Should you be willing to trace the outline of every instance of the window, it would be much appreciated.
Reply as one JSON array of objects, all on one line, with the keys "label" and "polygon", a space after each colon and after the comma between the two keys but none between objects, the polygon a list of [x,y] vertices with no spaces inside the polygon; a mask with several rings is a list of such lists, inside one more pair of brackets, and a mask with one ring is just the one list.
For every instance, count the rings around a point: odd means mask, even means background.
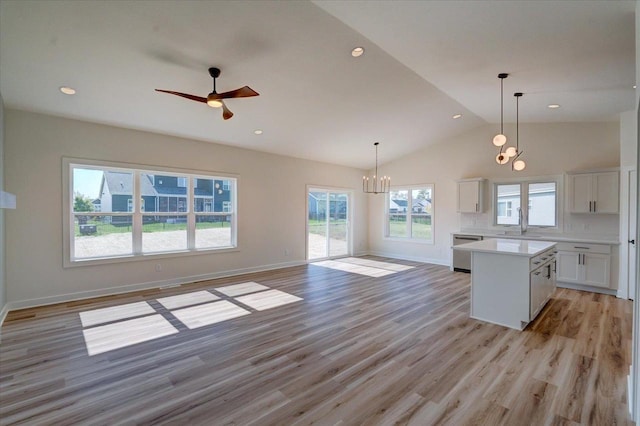
[{"label": "window", "polygon": [[496,224],[501,225],[519,225],[519,220],[518,210],[520,207],[521,188],[520,184],[496,184],[497,202],[497,207]]},{"label": "window", "polygon": [[419,241],[433,242],[433,185],[422,185],[392,190],[387,196],[387,206],[386,237],[391,238],[404,238]]},{"label": "window", "polygon": [[[149,171],[110,164],[106,167],[99,162],[75,162],[64,160],[69,168],[69,203],[65,203],[65,214],[69,219],[67,228],[69,237],[65,244],[65,266],[75,262],[140,256],[152,254],[235,248],[236,244],[235,178],[212,176],[199,176],[162,170]],[[214,190],[214,181],[228,182],[229,190],[221,194]]]},{"label": "window", "polygon": [[557,186],[556,182],[544,182],[540,183],[532,183],[528,185],[528,226],[552,227],[556,227],[556,220]]},{"label": "window", "polygon": [[[557,190],[557,181],[550,180],[545,182],[535,181],[529,181],[505,184],[495,184],[495,213],[494,224],[507,226],[520,225],[521,219],[527,227],[541,227],[556,228],[558,221]],[[526,207],[521,210],[521,205]]]}]

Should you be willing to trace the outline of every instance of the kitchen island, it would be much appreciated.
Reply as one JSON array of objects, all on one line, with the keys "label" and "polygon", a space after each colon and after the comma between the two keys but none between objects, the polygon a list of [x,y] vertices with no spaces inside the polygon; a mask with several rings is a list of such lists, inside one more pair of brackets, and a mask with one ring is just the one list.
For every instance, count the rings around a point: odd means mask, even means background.
[{"label": "kitchen island", "polygon": [[471,318],[477,319],[512,328],[522,330],[538,315],[556,288],[555,277],[556,271],[555,242],[509,239],[486,239],[484,240],[453,246],[453,250],[463,250],[471,252]]}]

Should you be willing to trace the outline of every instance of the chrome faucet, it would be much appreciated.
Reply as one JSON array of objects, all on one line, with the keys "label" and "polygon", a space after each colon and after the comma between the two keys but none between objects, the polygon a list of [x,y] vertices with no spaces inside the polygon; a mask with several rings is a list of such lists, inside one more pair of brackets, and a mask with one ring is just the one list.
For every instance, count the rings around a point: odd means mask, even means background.
[{"label": "chrome faucet", "polygon": [[524,213],[521,207],[519,207],[517,208],[519,216],[520,234],[522,234],[526,233],[527,229],[527,228],[524,223]]}]

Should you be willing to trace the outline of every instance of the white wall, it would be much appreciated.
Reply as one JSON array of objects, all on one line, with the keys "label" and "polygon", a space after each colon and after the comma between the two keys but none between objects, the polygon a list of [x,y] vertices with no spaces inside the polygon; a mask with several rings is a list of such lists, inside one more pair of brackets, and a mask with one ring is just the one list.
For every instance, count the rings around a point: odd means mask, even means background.
[{"label": "white wall", "polygon": [[[493,125],[488,125],[456,138],[442,142],[381,167],[379,174],[391,175],[393,185],[435,183],[434,197],[435,245],[392,241],[383,239],[384,219],[384,197],[370,199],[369,219],[370,223],[369,236],[370,252],[449,265],[450,253],[450,233],[460,230],[460,215],[456,213],[456,180],[473,177],[496,178],[507,178],[531,176],[559,175],[565,172],[619,166],[620,158],[619,123],[602,123],[520,124],[520,147],[528,168],[517,174],[508,167],[498,165],[493,158],[497,153],[491,142],[497,127]],[[601,215],[597,218],[586,218],[582,215],[565,215],[565,226],[589,234],[617,237],[619,224],[618,215]],[[507,135],[515,133],[514,124],[505,127]],[[480,220],[488,221],[486,214],[481,216]]]},{"label": "white wall", "polygon": [[632,110],[620,114],[620,143],[621,167],[635,167],[637,158],[637,129],[636,110]]},{"label": "white wall", "polygon": [[[5,218],[4,209],[0,209],[0,325],[2,322],[4,317],[5,307],[7,299],[6,294],[6,281],[5,258]],[[2,97],[0,94],[0,190],[5,190],[4,181],[4,128],[5,130],[4,106]]]},{"label": "white wall", "polygon": [[[18,209],[6,212],[7,268],[7,297],[13,307],[46,303],[63,299],[119,291],[118,287],[161,281],[181,281],[188,277],[271,266],[280,266],[305,260],[305,231],[306,185],[354,188],[354,250],[358,253],[367,249],[367,199],[360,189],[362,170],[291,158],[214,144],[7,109],[5,113],[5,175],[7,187],[20,199]],[[63,268],[62,233],[62,156],[239,174],[238,221],[238,252],[209,254],[162,259],[162,272],[155,272],[156,259],[105,265]],[[291,252],[287,257],[284,253],[285,248]]]}]

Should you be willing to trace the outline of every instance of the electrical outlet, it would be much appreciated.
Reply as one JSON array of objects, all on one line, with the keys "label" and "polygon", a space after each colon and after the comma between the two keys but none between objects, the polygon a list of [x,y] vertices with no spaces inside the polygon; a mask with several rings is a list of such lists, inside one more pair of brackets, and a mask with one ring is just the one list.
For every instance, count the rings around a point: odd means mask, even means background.
[{"label": "electrical outlet", "polygon": [[155,266],[155,270],[158,272],[162,271],[162,265],[159,263],[158,262]]}]

